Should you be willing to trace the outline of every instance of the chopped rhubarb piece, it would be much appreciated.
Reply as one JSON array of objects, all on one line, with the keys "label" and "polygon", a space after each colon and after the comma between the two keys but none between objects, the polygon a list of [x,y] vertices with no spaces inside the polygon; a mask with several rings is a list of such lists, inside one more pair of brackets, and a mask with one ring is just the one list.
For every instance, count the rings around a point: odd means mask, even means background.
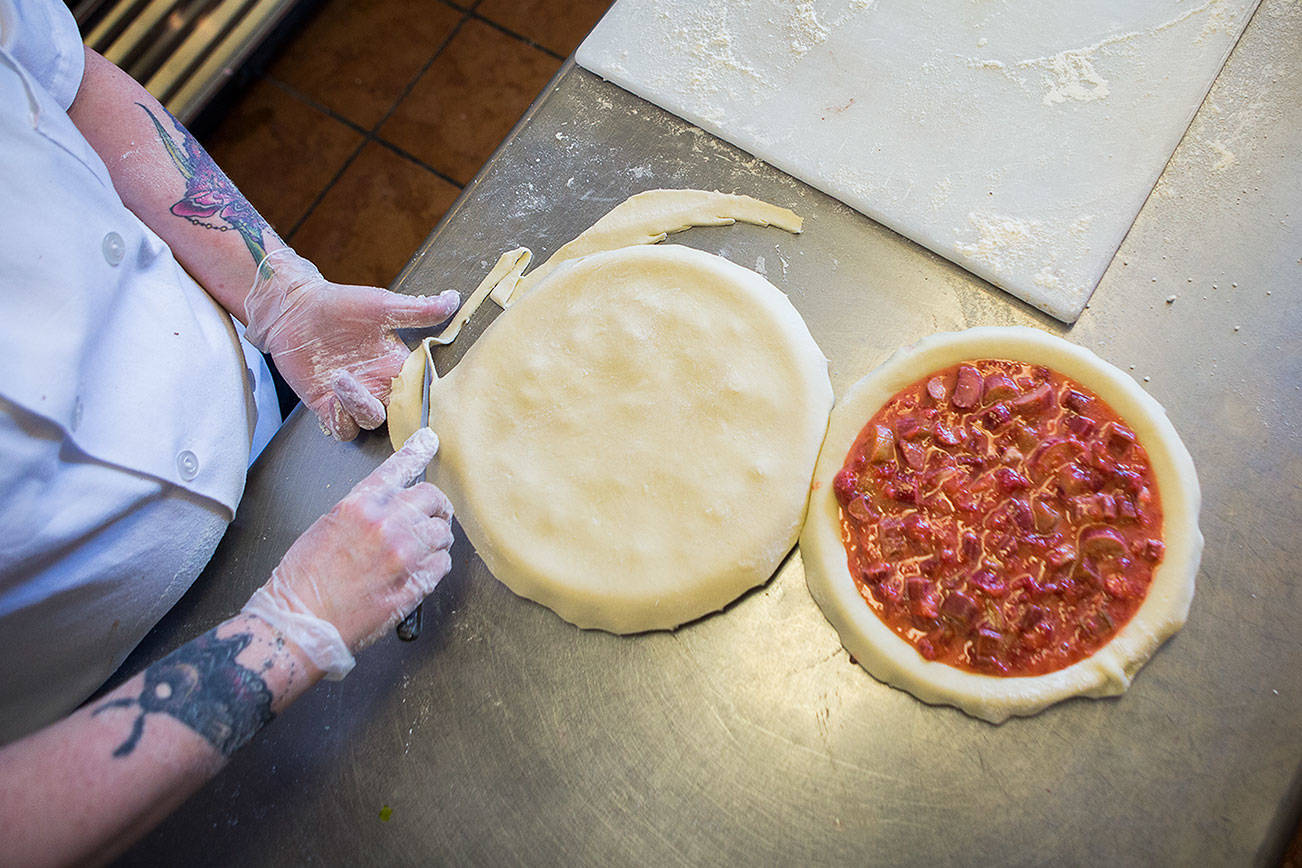
[{"label": "chopped rhubarb piece", "polygon": [[977,534],[971,531],[965,531],[962,536],[961,543],[961,554],[963,561],[971,563],[976,561],[980,554],[980,543]]},{"label": "chopped rhubarb piece", "polygon": [[1143,477],[1139,474],[1124,468],[1116,470],[1115,477],[1118,482],[1125,491],[1132,495],[1137,495],[1143,486]]},{"label": "chopped rhubarb piece", "polygon": [[969,582],[992,597],[1003,598],[1008,592],[1008,588],[1005,582],[989,569],[981,569],[972,574]]},{"label": "chopped rhubarb piece", "polygon": [[1043,621],[1047,615],[1047,611],[1044,607],[1037,605],[1032,605],[1027,607],[1023,614],[1021,621],[1021,627],[1024,631],[1032,629]]},{"label": "chopped rhubarb piece", "polygon": [[995,373],[985,376],[983,390],[983,400],[986,404],[1011,398],[1017,395],[1019,390],[1013,380],[1005,374],[999,373]]},{"label": "chopped rhubarb piece", "polygon": [[851,499],[845,510],[852,518],[861,523],[868,523],[878,518],[879,514],[871,505],[865,497],[860,496]]},{"label": "chopped rhubarb piece", "polygon": [[843,506],[858,494],[857,486],[858,482],[857,474],[847,468],[843,468],[834,477],[833,486],[836,497]]},{"label": "chopped rhubarb piece", "polygon": [[1005,494],[1030,488],[1032,483],[1025,476],[1009,467],[999,467],[994,472],[994,478],[999,491]]},{"label": "chopped rhubarb piece", "polygon": [[905,481],[895,483],[884,486],[885,491],[890,498],[902,504],[916,504],[917,494],[916,488],[912,483]]},{"label": "chopped rhubarb piece", "polygon": [[1111,422],[1106,426],[1105,433],[1108,448],[1114,453],[1120,456],[1124,456],[1135,442],[1135,433],[1119,422]]},{"label": "chopped rhubarb piece", "polygon": [[991,439],[988,433],[973,428],[969,433],[966,443],[966,447],[973,453],[971,457],[983,461],[985,457],[990,455],[991,451]]},{"label": "chopped rhubarb piece", "polygon": [[1115,498],[1111,495],[1103,493],[1094,493],[1075,496],[1070,499],[1068,504],[1073,520],[1079,524],[1109,520],[1117,518],[1117,508]]},{"label": "chopped rhubarb piece", "polygon": [[1051,387],[1046,383],[1041,383],[1031,390],[1016,397],[1012,402],[1013,409],[1020,414],[1031,415],[1037,415],[1044,412],[1051,406],[1053,394]]},{"label": "chopped rhubarb piece", "polygon": [[1080,391],[1075,389],[1068,389],[1063,396],[1062,405],[1077,413],[1082,413],[1091,406],[1092,402],[1091,397]]},{"label": "chopped rhubarb piece", "polygon": [[1118,599],[1129,599],[1134,593],[1134,589],[1123,573],[1111,573],[1103,580],[1102,585],[1109,595]]},{"label": "chopped rhubarb piece", "polygon": [[982,415],[982,421],[986,428],[992,431],[1000,429],[1012,419],[1012,412],[1007,403],[1002,402],[989,407]]},{"label": "chopped rhubarb piece", "polygon": [[1141,549],[1138,554],[1147,560],[1152,563],[1158,563],[1162,558],[1166,547],[1162,541],[1155,539],[1148,539],[1144,541]]},{"label": "chopped rhubarb piece", "polygon": [[884,581],[870,586],[872,596],[882,605],[887,605],[896,601],[900,597],[900,592],[895,586],[893,582],[888,581]]},{"label": "chopped rhubarb piece", "polygon": [[1046,557],[1046,561],[1050,567],[1057,569],[1064,567],[1075,562],[1077,556],[1076,551],[1074,546],[1070,544],[1062,544],[1051,550]]},{"label": "chopped rhubarb piece", "polygon": [[907,464],[912,468],[916,470],[922,470],[925,465],[926,459],[926,452],[925,448],[914,442],[906,440],[899,443],[901,452]]},{"label": "chopped rhubarb piece", "polygon": [[1128,497],[1122,494],[1116,494],[1114,498],[1119,519],[1126,522],[1133,522],[1137,520],[1138,516],[1137,510],[1132,500]]},{"label": "chopped rhubarb piece", "polygon": [[1119,469],[1116,460],[1102,441],[1096,439],[1090,443],[1087,457],[1091,466],[1110,476],[1115,476]]},{"label": "chopped rhubarb piece", "polygon": [[970,409],[976,406],[980,398],[983,386],[983,378],[976,368],[970,365],[960,365],[957,372],[957,380],[951,403],[959,409]]},{"label": "chopped rhubarb piece", "polygon": [[910,612],[915,618],[926,619],[936,619],[939,615],[937,595],[934,585],[927,579],[920,577],[911,577],[906,580],[906,592],[910,602]]},{"label": "chopped rhubarb piece", "polygon": [[1078,440],[1071,438],[1049,438],[1032,453],[1031,463],[1036,466],[1044,468],[1056,467],[1068,461],[1085,452],[1085,446]]},{"label": "chopped rhubarb piece", "polygon": [[892,460],[894,456],[894,435],[890,428],[882,425],[875,425],[870,440],[870,447],[868,451],[869,460],[874,463],[882,463]]},{"label": "chopped rhubarb piece", "polygon": [[913,513],[904,518],[904,532],[908,538],[917,542],[926,542],[930,540],[933,532],[932,524],[923,516],[917,513]]},{"label": "chopped rhubarb piece", "polygon": [[914,416],[907,416],[897,421],[895,427],[895,432],[898,438],[902,440],[912,440],[928,432],[927,428],[920,419]]},{"label": "chopped rhubarb piece", "polygon": [[1082,415],[1067,414],[1063,421],[1063,428],[1081,440],[1088,439],[1095,429],[1095,422],[1091,419]]},{"label": "chopped rhubarb piece", "polygon": [[879,542],[883,555],[893,558],[902,555],[905,551],[906,543],[904,535],[903,519],[893,516],[884,516],[878,524]]},{"label": "chopped rhubarb piece", "polygon": [[1008,501],[1012,517],[1017,529],[1025,533],[1031,531],[1035,525],[1033,514],[1030,504],[1022,497],[1013,497]]},{"label": "chopped rhubarb piece", "polygon": [[956,591],[949,594],[940,605],[940,614],[961,626],[969,626],[980,613],[980,606],[971,596],[960,591]]},{"label": "chopped rhubarb piece", "polygon": [[1123,537],[1118,531],[1110,527],[1101,527],[1097,526],[1088,528],[1082,533],[1080,545],[1083,553],[1108,555],[1123,554],[1129,550]]},{"label": "chopped rhubarb piece", "polygon": [[871,585],[879,584],[889,578],[893,574],[894,569],[891,565],[881,562],[878,562],[861,567],[860,575],[864,582]]},{"label": "chopped rhubarb piece", "polygon": [[988,627],[981,627],[977,632],[973,645],[975,655],[982,658],[993,658],[998,654],[1003,644],[1003,636],[998,631]]},{"label": "chopped rhubarb piece", "polygon": [[1037,499],[1032,506],[1036,529],[1041,533],[1046,533],[1054,529],[1061,519],[1061,514],[1044,500]]},{"label": "chopped rhubarb piece", "polygon": [[935,376],[928,380],[926,390],[929,396],[937,403],[943,403],[948,396],[948,388],[943,377],[939,376]]},{"label": "chopped rhubarb piece", "polygon": [[937,422],[934,427],[934,434],[937,440],[944,445],[952,447],[957,445],[963,441],[963,434],[961,429],[946,424],[942,422]]},{"label": "chopped rhubarb piece", "polygon": [[1060,468],[1056,476],[1056,481],[1064,494],[1071,496],[1093,491],[1095,487],[1095,480],[1088,470],[1073,463]]}]

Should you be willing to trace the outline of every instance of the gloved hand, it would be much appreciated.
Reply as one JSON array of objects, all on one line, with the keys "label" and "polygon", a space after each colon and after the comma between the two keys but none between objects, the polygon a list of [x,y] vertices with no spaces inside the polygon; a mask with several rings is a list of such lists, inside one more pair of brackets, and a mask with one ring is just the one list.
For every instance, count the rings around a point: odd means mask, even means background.
[{"label": "gloved hand", "polygon": [[253,287],[245,298],[246,337],[255,347],[271,355],[280,373],[318,418],[324,430],[339,440],[353,440],[360,428],[373,429],[383,423],[390,382],[408,356],[408,348],[393,334],[396,328],[419,328],[437,325],[453,313],[459,304],[459,295],[451,289],[436,296],[407,296],[372,287],[341,285],[327,282],[313,264],[286,247],[268,253],[259,266]]},{"label": "gloved hand", "polygon": [[267,583],[254,593],[242,611],[263,618],[297,646],[333,681],[342,678],[354,665],[353,653],[371,643],[413,610],[450,569],[451,505],[444,493],[427,481],[405,487],[419,477],[438,449],[438,438],[429,427],[416,431],[399,450],[353,488],[331,511],[319,519],[291,546]]}]

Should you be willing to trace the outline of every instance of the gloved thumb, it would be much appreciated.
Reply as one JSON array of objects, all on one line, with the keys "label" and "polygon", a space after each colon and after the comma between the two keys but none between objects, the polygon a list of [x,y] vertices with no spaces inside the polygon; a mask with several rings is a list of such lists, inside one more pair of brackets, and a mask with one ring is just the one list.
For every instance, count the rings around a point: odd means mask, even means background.
[{"label": "gloved thumb", "polygon": [[393,328],[422,328],[434,326],[446,320],[460,305],[460,295],[454,290],[448,290],[434,296],[409,296],[396,293],[388,293],[382,301],[384,321]]},{"label": "gloved thumb", "polygon": [[384,404],[377,398],[347,369],[335,370],[331,378],[331,388],[342,410],[353,418],[361,429],[373,430],[385,422],[386,413]]}]

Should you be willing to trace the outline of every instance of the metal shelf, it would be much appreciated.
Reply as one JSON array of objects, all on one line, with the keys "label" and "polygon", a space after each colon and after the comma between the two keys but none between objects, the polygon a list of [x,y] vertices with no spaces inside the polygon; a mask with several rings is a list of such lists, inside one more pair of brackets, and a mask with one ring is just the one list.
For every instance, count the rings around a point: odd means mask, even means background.
[{"label": "metal shelf", "polygon": [[71,5],[86,44],[129,73],[182,122],[189,123],[295,4],[298,0],[81,0]]}]

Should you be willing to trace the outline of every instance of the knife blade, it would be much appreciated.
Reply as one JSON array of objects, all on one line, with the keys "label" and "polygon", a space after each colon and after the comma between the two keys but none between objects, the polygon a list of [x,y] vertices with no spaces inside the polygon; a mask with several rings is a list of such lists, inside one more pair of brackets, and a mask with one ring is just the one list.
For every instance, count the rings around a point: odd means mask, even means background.
[{"label": "knife blade", "polygon": [[[426,345],[420,417],[421,427],[428,427],[430,420],[430,393],[433,376],[433,364],[431,355]],[[403,641],[414,641],[419,635],[421,630],[422,614],[422,604],[418,604],[416,608],[398,624],[396,630],[398,638]],[[428,470],[420,477],[427,480]]]}]

